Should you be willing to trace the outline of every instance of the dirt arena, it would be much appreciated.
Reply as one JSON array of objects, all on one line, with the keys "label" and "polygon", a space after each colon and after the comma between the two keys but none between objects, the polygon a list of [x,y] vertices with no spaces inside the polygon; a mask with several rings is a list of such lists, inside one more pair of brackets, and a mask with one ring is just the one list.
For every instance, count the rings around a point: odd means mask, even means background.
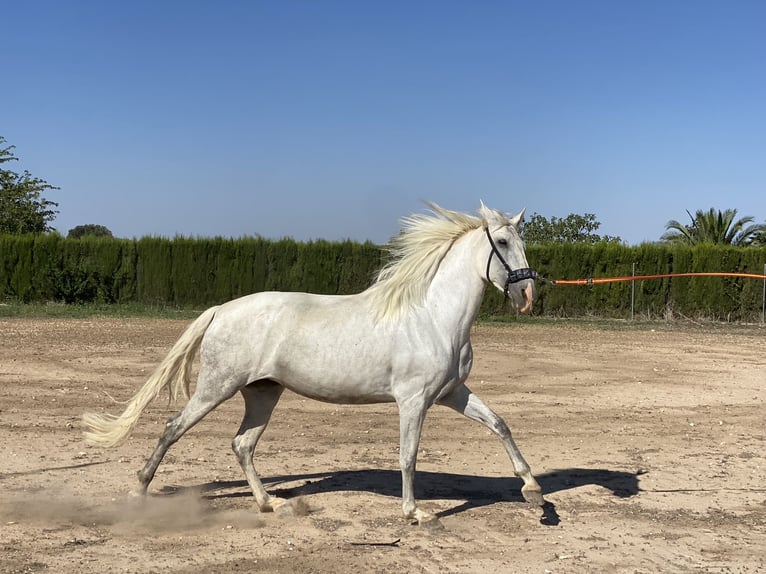
[{"label": "dirt arena", "polygon": [[505,572],[766,572],[766,330],[762,326],[632,325],[617,323],[595,326],[554,323],[475,327],[475,367],[468,385],[509,423],[550,504],[545,510],[524,504],[502,444],[484,428],[444,408],[434,407],[427,419],[419,457],[416,492],[424,508],[439,514],[444,529],[433,531],[413,525],[401,517],[396,406],[341,406],[321,404],[286,393],[256,452],[256,466],[270,491],[295,500],[290,513],[258,514],[229,444],[243,413],[239,396],[220,407],[170,450],[142,504],[125,497],[174,408],[160,399],[147,410],[129,443],[109,451],[84,444],[78,417],[86,409],[119,413],[123,402],[137,390],[185,327],[187,321],[134,319],[0,319],[0,572],[155,573]]}]

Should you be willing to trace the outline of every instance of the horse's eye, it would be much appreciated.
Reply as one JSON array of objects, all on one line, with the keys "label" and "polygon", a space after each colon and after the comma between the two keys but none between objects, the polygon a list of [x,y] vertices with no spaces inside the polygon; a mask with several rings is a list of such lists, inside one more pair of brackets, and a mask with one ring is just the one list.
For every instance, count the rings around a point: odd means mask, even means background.
[{"label": "horse's eye", "polygon": [[505,239],[499,239],[498,242],[499,245],[507,246],[508,245],[508,241]]}]

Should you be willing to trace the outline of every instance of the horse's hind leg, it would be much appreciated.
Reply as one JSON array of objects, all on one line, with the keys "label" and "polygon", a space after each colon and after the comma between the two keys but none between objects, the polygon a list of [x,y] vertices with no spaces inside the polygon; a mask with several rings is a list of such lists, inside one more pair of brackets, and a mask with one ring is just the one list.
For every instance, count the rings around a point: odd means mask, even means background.
[{"label": "horse's hind leg", "polygon": [[529,466],[512,438],[511,432],[506,423],[495,413],[477,396],[470,391],[465,385],[462,385],[438,401],[437,403],[450,407],[471,419],[481,423],[491,430],[501,439],[514,467],[515,474],[525,482],[521,492],[527,502],[543,506],[545,503],[541,488],[533,476]]},{"label": "horse's hind leg", "polygon": [[245,402],[245,414],[240,428],[232,442],[232,448],[243,470],[261,511],[272,511],[283,504],[284,500],[269,495],[266,491],[254,468],[253,459],[254,450],[270,419],[272,413],[284,389],[281,385],[269,380],[265,380],[249,384],[240,390]]},{"label": "horse's hind leg", "polygon": [[134,494],[139,495],[144,495],[162,459],[171,445],[178,441],[184,433],[190,429],[215,408],[234,394],[236,389],[224,394],[215,394],[208,392],[203,392],[203,388],[198,381],[197,389],[182,411],[168,421],[166,425],[165,430],[152,454],[138,474],[139,485]]}]

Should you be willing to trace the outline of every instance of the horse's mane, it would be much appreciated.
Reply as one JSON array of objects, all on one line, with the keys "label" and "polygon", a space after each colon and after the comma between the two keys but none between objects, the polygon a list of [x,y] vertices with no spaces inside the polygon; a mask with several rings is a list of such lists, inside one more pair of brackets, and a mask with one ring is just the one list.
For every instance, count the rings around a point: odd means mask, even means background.
[{"label": "horse's mane", "polygon": [[372,296],[375,313],[378,320],[397,316],[401,312],[422,301],[431,282],[442,260],[451,247],[455,240],[467,232],[482,226],[482,219],[476,216],[448,210],[432,203],[427,203],[433,214],[413,214],[402,219],[402,231],[392,239],[387,247],[389,262],[378,272],[377,281],[368,289]]}]

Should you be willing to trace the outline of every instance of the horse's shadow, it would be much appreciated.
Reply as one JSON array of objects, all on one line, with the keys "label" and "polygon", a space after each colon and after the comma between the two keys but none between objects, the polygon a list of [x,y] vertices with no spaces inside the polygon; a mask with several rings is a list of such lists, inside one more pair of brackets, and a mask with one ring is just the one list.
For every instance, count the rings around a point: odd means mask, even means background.
[{"label": "horse's shadow", "polygon": [[[415,497],[420,500],[456,500],[461,502],[455,506],[437,514],[440,518],[501,502],[523,502],[520,490],[523,481],[514,477],[490,477],[439,472],[417,471],[415,483]],[[397,498],[401,496],[401,473],[395,470],[365,469],[294,475],[274,476],[261,479],[273,495],[287,498],[332,492],[367,492]],[[603,469],[572,468],[552,471],[536,476],[545,495],[589,485],[596,485],[606,488],[615,496],[626,498],[636,495],[639,491],[639,477],[643,472],[635,473]],[[206,483],[192,488],[208,499],[248,497],[252,494],[245,480]],[[557,525],[560,520],[553,504],[548,501],[543,508],[542,524]],[[161,492],[174,493],[183,490],[178,487],[166,487]]]}]

